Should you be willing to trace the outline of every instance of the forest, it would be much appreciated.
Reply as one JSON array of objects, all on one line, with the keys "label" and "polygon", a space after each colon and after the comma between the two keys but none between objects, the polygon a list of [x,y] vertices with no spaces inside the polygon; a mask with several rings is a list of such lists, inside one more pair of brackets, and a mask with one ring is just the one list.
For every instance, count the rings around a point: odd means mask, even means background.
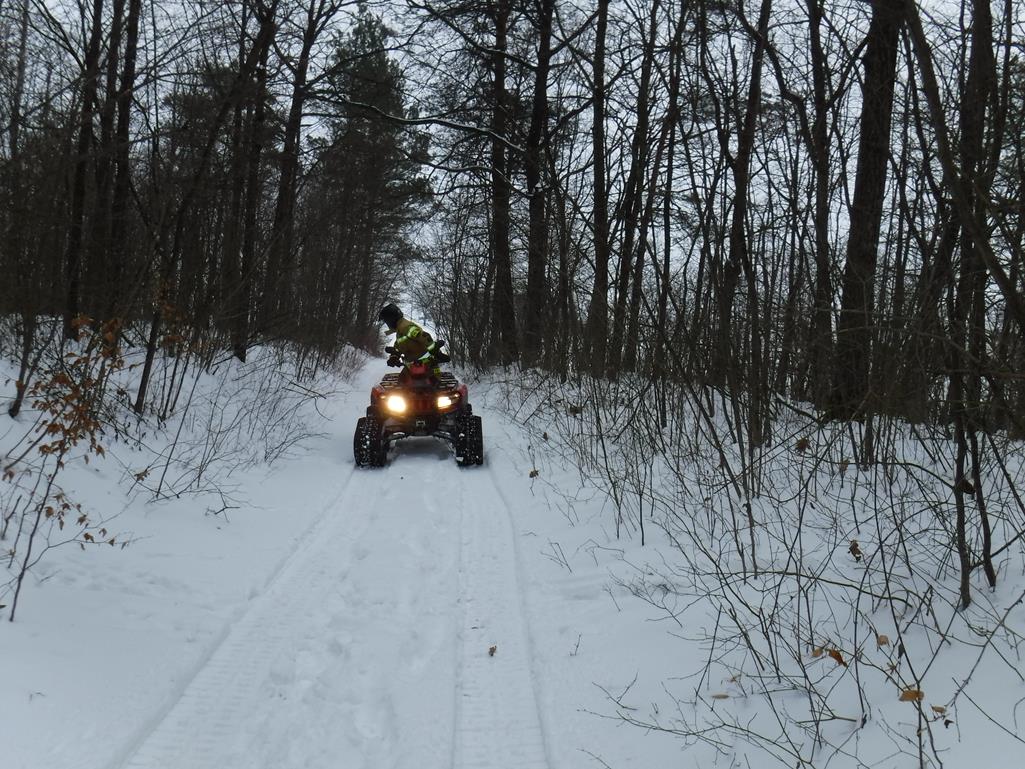
[{"label": "forest", "polygon": [[[413,296],[444,326],[462,359],[477,366],[515,363],[560,374],[699,381],[745,395],[745,433],[755,447],[770,439],[775,396],[808,402],[831,420],[901,416],[914,422],[949,423],[966,442],[987,425],[1020,432],[1022,350],[1021,199],[1023,79],[1019,15],[1014,5],[967,4],[921,9],[914,3],[831,4],[599,3],[592,9],[550,2],[383,4],[257,2],[185,4],[100,0],[84,5],[27,1],[3,4],[3,313],[28,386],[42,316],[63,318],[62,336],[113,320],[151,352],[170,337],[185,347],[229,349],[240,361],[259,342],[285,340],[320,356],[375,340],[376,309],[392,295]],[[135,408],[146,401],[144,374]]]},{"label": "forest", "polygon": [[[44,445],[33,437],[17,451],[48,447],[56,469],[77,444],[96,446],[112,408],[162,422],[173,416],[191,374],[273,347],[301,384],[360,349],[380,356],[379,308],[395,300],[438,330],[461,371],[501,379],[525,425],[550,419],[536,437],[567,457],[608,496],[615,535],[648,540],[655,529],[682,552],[694,594],[718,594],[732,621],[732,640],[776,678],[810,692],[811,710],[827,715],[832,692],[798,663],[810,646],[848,666],[864,614],[825,620],[814,606],[875,601],[915,623],[948,607],[944,639],[1017,650],[1022,636],[1004,624],[1013,603],[988,600],[1000,586],[1020,592],[1025,536],[1025,5],[977,0],[367,0],[1,0],[0,31],[0,353],[18,372],[0,391],[10,418],[29,408],[55,414]],[[809,506],[856,525],[819,532],[850,559],[874,566],[859,583],[840,582],[796,545]],[[918,725],[901,748],[933,767],[927,735],[939,712],[919,704]],[[0,540],[12,521],[45,509],[44,496],[9,496]],[[879,670],[916,704],[924,687],[918,672]],[[8,477],[27,454],[10,451],[0,466]],[[18,588],[31,559],[10,554]],[[621,717],[648,729],[665,727],[624,709]],[[132,376],[108,385],[132,350]],[[783,764],[803,755],[763,743]],[[795,716],[793,729],[827,737]],[[746,735],[740,719],[715,728]],[[656,594],[642,591],[644,600],[670,612]]]}]

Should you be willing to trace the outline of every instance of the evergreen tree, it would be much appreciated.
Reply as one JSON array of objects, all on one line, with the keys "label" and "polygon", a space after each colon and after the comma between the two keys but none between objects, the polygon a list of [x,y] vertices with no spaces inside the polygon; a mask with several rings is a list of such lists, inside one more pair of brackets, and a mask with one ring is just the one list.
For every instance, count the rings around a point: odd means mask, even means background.
[{"label": "evergreen tree", "polygon": [[321,265],[317,274],[308,278],[328,280],[331,310],[325,320],[345,321],[340,314],[352,308],[350,335],[354,341],[370,343],[375,339],[376,310],[395,289],[404,289],[408,276],[403,270],[417,250],[411,239],[412,228],[423,218],[430,193],[429,183],[420,171],[427,156],[427,139],[402,123],[408,118],[402,72],[386,50],[391,33],[380,19],[362,8],[351,31],[338,41],[324,99],[330,110],[327,126],[329,138],[316,143],[316,172],[310,188],[309,257]]}]

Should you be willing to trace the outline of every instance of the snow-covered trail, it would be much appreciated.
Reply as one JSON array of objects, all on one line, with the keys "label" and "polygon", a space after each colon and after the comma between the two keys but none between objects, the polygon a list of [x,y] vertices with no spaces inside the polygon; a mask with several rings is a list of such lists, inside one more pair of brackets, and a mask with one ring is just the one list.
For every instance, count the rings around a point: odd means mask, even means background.
[{"label": "snow-covered trail", "polygon": [[[404,441],[389,466],[381,470],[340,468],[336,479],[326,480],[318,517],[260,593],[254,596],[184,683],[129,739],[110,769],[196,769],[334,767],[341,769],[546,769],[549,765],[537,694],[510,507],[489,467],[458,469],[446,447],[432,439]],[[335,442],[344,441],[352,425],[338,424]],[[361,374],[368,387],[373,373]]]},{"label": "snow-covered trail", "polygon": [[546,769],[549,765],[531,662],[534,658],[522,595],[510,506],[492,473],[480,471],[463,473],[461,481],[462,545],[460,599],[464,609],[461,643],[457,666],[458,694],[454,765],[455,769]]},{"label": "snow-covered trail", "polygon": [[[350,379],[326,379],[316,406],[306,403],[302,423],[316,432],[272,467],[257,464],[217,478],[217,491],[153,500],[126,487],[152,456],[128,443],[113,443],[105,461],[69,468],[67,482],[75,499],[114,528],[122,548],[58,548],[38,567],[16,621],[0,625],[0,769],[577,769],[606,766],[640,769],[678,764],[679,743],[624,729],[607,719],[609,694],[647,686],[641,703],[658,699],[667,659],[678,653],[679,640],[652,626],[643,604],[626,602],[630,588],[609,581],[615,568],[629,580],[637,567],[625,561],[626,545],[605,533],[603,500],[576,472],[508,415],[509,391],[491,381],[470,384],[471,400],[484,421],[485,465],[460,469],[447,446],[430,438],[402,441],[385,469],[354,468],[351,437],[372,385],[387,370],[381,361],[371,361]],[[198,400],[189,439],[202,447],[206,400]],[[0,413],[0,437],[21,428]]]}]

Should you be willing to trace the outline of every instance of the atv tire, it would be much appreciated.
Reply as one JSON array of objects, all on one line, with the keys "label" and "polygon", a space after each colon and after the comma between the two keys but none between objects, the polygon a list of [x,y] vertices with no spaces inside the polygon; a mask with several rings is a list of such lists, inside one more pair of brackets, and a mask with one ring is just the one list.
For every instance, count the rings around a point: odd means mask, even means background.
[{"label": "atv tire", "polygon": [[458,423],[458,436],[456,442],[456,453],[458,464],[464,466],[481,465],[483,461],[483,442],[481,417],[468,414],[463,414]]},{"label": "atv tire", "polygon": [[354,458],[356,466],[382,467],[386,462],[386,448],[382,440],[382,426],[375,416],[366,416],[358,419],[354,437]]}]

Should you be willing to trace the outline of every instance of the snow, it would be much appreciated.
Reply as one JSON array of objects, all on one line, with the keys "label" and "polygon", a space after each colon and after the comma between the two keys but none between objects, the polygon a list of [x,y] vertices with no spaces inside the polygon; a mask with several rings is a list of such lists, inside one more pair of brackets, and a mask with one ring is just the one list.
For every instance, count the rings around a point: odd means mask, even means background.
[{"label": "snow", "polygon": [[[433,439],[410,439],[399,444],[384,470],[353,467],[351,435],[372,383],[387,370],[376,360],[351,376],[317,383],[327,397],[295,406],[294,419],[309,423],[305,438],[271,466],[255,460],[201,483],[179,482],[180,495],[155,501],[130,482],[135,470],[165,456],[177,425],[148,436],[145,450],[124,439],[107,446],[107,459],[71,463],[62,484],[86,509],[101,514],[124,547],[55,547],[31,573],[15,622],[0,625],[0,765],[5,769],[259,768],[404,769],[652,769],[673,766],[765,766],[772,763],[726,733],[720,745],[679,733],[682,723],[709,724],[714,717],[762,725],[770,715],[735,657],[706,643],[719,627],[715,596],[687,596],[678,553],[656,529],[642,548],[637,536],[617,538],[610,504],[594,483],[569,461],[546,415],[516,414],[500,381],[470,382],[471,399],[484,420],[485,466],[457,468],[448,448]],[[955,729],[942,731],[950,766],[995,766],[1015,740],[962,708]],[[199,456],[211,413],[227,413],[242,389],[218,396],[226,377],[200,380],[196,410],[178,438],[185,456]],[[877,766],[913,766],[876,726],[862,733],[844,722],[826,727],[872,744],[866,753]],[[1000,708],[1025,696],[1021,685],[994,666],[982,665],[979,693],[997,689]],[[888,693],[874,705],[873,719],[913,729],[914,710]],[[961,674],[980,650],[960,649],[937,663]],[[29,415],[15,423],[0,417],[1,452],[26,428]],[[807,661],[825,677],[847,674],[825,656]],[[836,754],[815,765],[861,767],[859,760]],[[1010,578],[993,603],[1002,606],[1019,586]],[[213,487],[232,490],[227,511]],[[712,655],[723,655],[701,675]],[[631,727],[629,720],[662,728]]]},{"label": "snow", "polygon": [[[816,426],[813,414],[779,418],[773,442],[758,456],[759,494],[751,499],[759,574],[754,575],[740,485],[728,481],[745,463],[722,416],[698,419],[670,402],[670,425],[657,452],[650,449],[658,414],[646,412],[641,387],[629,381],[597,387],[529,376],[527,382],[501,384],[494,401],[517,404],[517,420],[529,427],[540,478],[560,478],[546,487],[552,503],[580,522],[571,530],[551,535],[575,570],[582,558],[569,546],[590,530],[588,553],[603,554],[607,578],[649,609],[632,615],[622,642],[610,647],[610,671],[629,670],[631,647],[655,662],[625,686],[611,687],[602,711],[643,730],[673,735],[693,766],[831,766],[848,767],[999,766],[1021,743],[1018,715],[1025,693],[1020,654],[1025,622],[1020,524],[1013,486],[1022,482],[1022,446],[994,436],[1006,462],[1006,475],[989,456],[982,471],[997,543],[1012,542],[997,562],[998,585],[990,591],[979,569],[972,575],[973,604],[968,610],[957,609],[957,567],[952,545],[951,442],[939,436],[911,439],[906,425],[887,426],[894,459],[864,471],[849,461],[853,431],[838,425]],[[599,485],[616,493],[602,512],[600,499],[585,500]],[[596,440],[594,409],[600,409],[604,441]],[[636,547],[641,513],[649,546]],[[618,516],[626,536],[617,541],[611,532]],[[582,466],[574,486],[572,475],[558,466]],[[647,757],[652,742],[632,747]]]},{"label": "snow", "polygon": [[[390,466],[381,471],[353,467],[350,436],[372,382],[384,372],[375,361],[321,405],[323,435],[308,439],[286,460],[236,471],[229,479],[235,508],[222,513],[208,491],[154,502],[124,479],[149,458],[123,441],[107,447],[107,459],[70,464],[62,483],[87,510],[104,511],[107,527],[131,544],[82,550],[73,544],[53,549],[30,574],[16,621],[0,626],[0,741],[5,769],[109,769],[135,767],[550,767],[594,764],[583,749],[624,766],[650,766],[652,750],[639,751],[643,734],[614,729],[586,711],[603,709],[602,688],[627,684],[641,662],[615,673],[611,648],[631,635],[631,617],[618,615],[603,585],[609,575],[592,560],[571,572],[546,557],[554,532],[572,528],[550,509],[524,463],[524,436],[497,411],[484,411],[488,463],[482,468],[457,468],[447,447],[431,439],[410,439],[395,450]],[[30,423],[24,414],[19,424],[0,424],[9,443]],[[208,420],[196,417],[179,441],[195,440]],[[210,380],[199,388],[207,405],[220,385]],[[677,755],[679,746],[666,739],[667,756]]]}]

